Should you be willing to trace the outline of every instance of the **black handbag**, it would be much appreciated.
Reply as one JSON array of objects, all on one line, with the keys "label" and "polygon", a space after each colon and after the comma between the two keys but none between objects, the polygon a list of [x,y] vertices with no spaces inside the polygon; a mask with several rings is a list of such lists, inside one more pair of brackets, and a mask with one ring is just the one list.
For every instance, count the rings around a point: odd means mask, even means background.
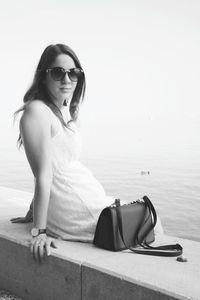
[{"label": "black handbag", "polygon": [[113,251],[118,251],[128,249],[136,253],[149,255],[170,256],[180,256],[183,250],[180,244],[165,245],[154,247],[148,245],[155,240],[154,230],[157,220],[157,215],[154,206],[148,197],[144,196],[140,201],[140,199],[124,205],[120,205],[120,200],[116,198],[115,204],[103,209],[99,217],[96,228],[93,243],[97,246],[101,248]]}]

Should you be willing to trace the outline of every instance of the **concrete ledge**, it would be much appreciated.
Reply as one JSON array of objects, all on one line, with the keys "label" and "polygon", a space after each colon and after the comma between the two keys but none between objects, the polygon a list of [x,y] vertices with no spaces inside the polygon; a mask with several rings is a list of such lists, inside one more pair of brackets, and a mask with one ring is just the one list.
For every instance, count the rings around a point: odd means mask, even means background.
[{"label": "concrete ledge", "polygon": [[24,215],[27,210],[32,198],[31,193],[0,187],[0,288],[7,290],[19,296],[24,300],[60,300],[64,299],[105,300],[143,300],[200,299],[200,288],[199,284],[200,274],[200,243],[192,241],[163,236],[158,239],[157,243],[180,242],[184,248],[184,253],[188,259],[188,263],[178,263],[175,258],[146,256],[132,253],[125,251],[117,253],[107,251],[97,248],[90,244],[57,240],[58,249],[52,249],[52,255],[46,259],[44,264],[35,263],[30,253],[29,248],[30,230],[32,224],[13,224],[9,221],[11,217]]}]

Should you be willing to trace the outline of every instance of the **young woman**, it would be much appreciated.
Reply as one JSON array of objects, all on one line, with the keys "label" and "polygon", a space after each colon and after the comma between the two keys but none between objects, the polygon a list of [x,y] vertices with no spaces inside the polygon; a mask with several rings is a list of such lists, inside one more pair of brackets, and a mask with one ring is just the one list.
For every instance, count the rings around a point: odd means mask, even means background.
[{"label": "young woman", "polygon": [[33,224],[31,246],[31,251],[37,261],[43,259],[45,254],[50,254],[50,246],[55,247],[54,240],[48,236],[68,240],[92,242],[94,235],[96,224],[100,213],[103,208],[113,203],[114,199],[105,195],[104,189],[87,168],[79,162],[81,143],[77,123],[78,112],[80,103],[83,101],[86,83],[84,71],[77,56],[71,48],[63,44],[49,45],[44,51],[37,67],[32,85],[26,93],[24,97],[24,106],[16,112],[24,111],[20,120],[20,133],[18,142],[24,146],[27,158],[33,173],[35,182],[34,200],[26,217],[12,219],[11,222],[27,222],[32,220],[32,215],[31,211],[33,205]]},{"label": "young woman", "polygon": [[53,237],[68,240],[88,242],[92,242],[97,222],[99,215],[103,208],[110,205],[114,202],[114,198],[106,196],[103,188],[88,169],[84,165],[79,162],[81,143],[77,123],[78,112],[80,103],[83,101],[86,83],[84,71],[77,56],[71,48],[63,44],[49,45],[44,51],[37,67],[32,85],[26,93],[24,97],[24,106],[15,113],[23,112],[20,121],[20,133],[18,141],[20,145],[24,146],[26,154],[28,160],[34,176],[35,184],[34,197],[30,209],[25,218],[15,218],[11,220],[13,223],[22,222],[33,222],[31,245],[31,251],[36,260],[42,261],[45,255],[49,255],[51,246],[56,247]]}]

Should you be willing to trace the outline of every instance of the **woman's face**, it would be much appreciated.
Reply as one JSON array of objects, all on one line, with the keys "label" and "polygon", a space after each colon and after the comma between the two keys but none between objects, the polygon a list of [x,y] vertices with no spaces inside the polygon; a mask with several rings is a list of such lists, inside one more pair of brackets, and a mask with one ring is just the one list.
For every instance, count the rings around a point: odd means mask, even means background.
[{"label": "woman's face", "polygon": [[[73,81],[71,81],[69,77],[67,72],[66,73],[63,79],[59,80],[58,81],[53,79],[51,75],[51,72],[47,72],[45,82],[48,90],[53,100],[57,103],[54,103],[62,107],[64,100],[70,101],[72,97],[77,84],[77,82]],[[69,56],[65,54],[59,54],[49,68],[60,67],[62,68],[66,71],[73,69],[76,67],[74,62],[72,58]]]}]

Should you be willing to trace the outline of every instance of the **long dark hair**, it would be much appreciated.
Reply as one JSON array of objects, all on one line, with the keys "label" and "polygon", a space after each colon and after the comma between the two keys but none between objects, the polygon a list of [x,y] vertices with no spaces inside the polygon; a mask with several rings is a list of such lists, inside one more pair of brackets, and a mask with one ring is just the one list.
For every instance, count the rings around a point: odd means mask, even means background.
[{"label": "long dark hair", "polygon": [[[52,45],[47,46],[42,55],[36,69],[33,81],[30,87],[25,94],[23,99],[24,105],[14,113],[14,118],[21,111],[25,110],[26,104],[32,101],[36,100],[40,100],[44,102],[52,111],[58,118],[63,126],[67,128],[67,125],[63,118],[62,114],[59,108],[54,104],[46,86],[44,82],[45,77],[46,73],[46,69],[48,69],[55,60],[58,55],[62,54],[66,54],[70,56],[73,60],[75,64],[75,66],[82,69],[80,62],[77,56],[73,50],[69,46],[62,44],[58,44]],[[72,121],[77,119],[78,115],[78,110],[80,102],[82,102],[84,98],[86,85],[85,76],[83,72],[82,75],[78,80],[77,84],[72,97],[69,109]],[[17,142],[20,148],[22,144],[22,140],[20,133]],[[63,105],[66,105],[65,101]]]}]

